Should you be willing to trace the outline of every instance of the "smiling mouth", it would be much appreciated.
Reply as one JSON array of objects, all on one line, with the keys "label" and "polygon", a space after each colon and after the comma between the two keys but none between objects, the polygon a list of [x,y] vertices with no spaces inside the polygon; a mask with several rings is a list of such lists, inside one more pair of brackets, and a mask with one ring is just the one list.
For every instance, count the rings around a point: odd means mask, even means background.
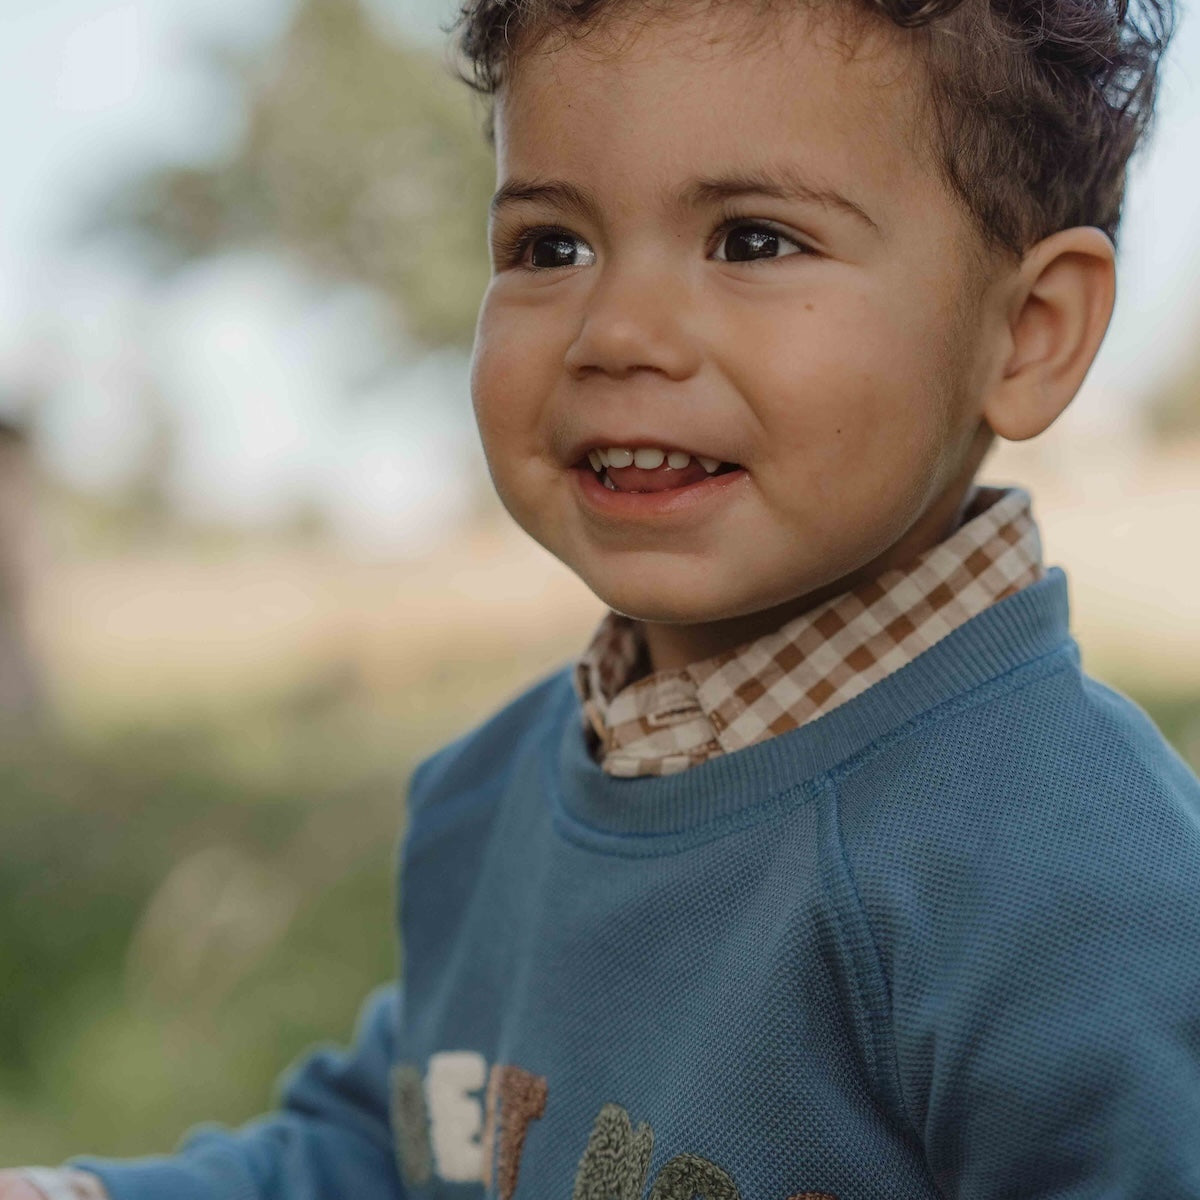
[{"label": "smiling mouth", "polygon": [[648,448],[632,451],[615,449],[593,450],[575,464],[575,469],[590,470],[607,490],[631,493],[661,492],[689,487],[712,477],[729,473],[741,469],[738,464],[693,456],[675,452],[669,454]]}]

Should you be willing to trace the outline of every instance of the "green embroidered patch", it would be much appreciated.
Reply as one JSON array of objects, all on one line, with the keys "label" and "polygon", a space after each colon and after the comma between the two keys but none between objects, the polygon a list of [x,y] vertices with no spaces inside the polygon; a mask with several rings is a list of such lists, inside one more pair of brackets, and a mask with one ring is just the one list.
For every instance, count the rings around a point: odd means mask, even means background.
[{"label": "green embroidered patch", "polygon": [[400,1063],[393,1068],[390,1076],[393,1124],[396,1134],[396,1151],[397,1163],[406,1182],[411,1186],[420,1186],[429,1182],[433,1174],[433,1165],[428,1116],[421,1071],[412,1063]]},{"label": "green embroidered patch", "polygon": [[643,1122],[634,1133],[628,1114],[620,1105],[610,1103],[604,1105],[596,1117],[587,1146],[579,1164],[571,1200],[640,1200],[648,1171],[654,1137],[651,1127]]},{"label": "green embroidered patch", "polygon": [[681,1154],[669,1160],[657,1174],[648,1200],[742,1200],[736,1184],[724,1170],[707,1160],[691,1154]]}]

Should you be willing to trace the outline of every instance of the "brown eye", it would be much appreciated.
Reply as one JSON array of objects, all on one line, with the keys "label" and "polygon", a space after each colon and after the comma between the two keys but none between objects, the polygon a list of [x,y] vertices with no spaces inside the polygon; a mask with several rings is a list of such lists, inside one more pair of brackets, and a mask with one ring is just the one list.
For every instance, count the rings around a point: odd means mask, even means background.
[{"label": "brown eye", "polygon": [[[595,259],[594,252],[579,239],[570,235],[558,232],[540,235],[531,241],[530,267],[540,269],[587,265]],[[576,255],[582,253],[583,261],[576,261]]]},{"label": "brown eye", "polygon": [[721,246],[727,247],[725,253],[715,255],[719,261],[746,262],[782,257],[804,252],[804,248],[796,242],[775,230],[763,225],[740,224],[729,229],[722,239]]}]

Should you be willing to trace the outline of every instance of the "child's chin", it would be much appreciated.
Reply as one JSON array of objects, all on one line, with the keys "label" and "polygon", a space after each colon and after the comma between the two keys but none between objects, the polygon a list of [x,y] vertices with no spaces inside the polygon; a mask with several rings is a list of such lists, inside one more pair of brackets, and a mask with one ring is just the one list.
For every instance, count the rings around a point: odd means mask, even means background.
[{"label": "child's chin", "polygon": [[723,605],[717,597],[689,595],[685,597],[665,589],[656,592],[641,588],[616,588],[600,590],[593,586],[593,590],[603,604],[624,616],[647,623],[681,625],[702,624],[721,620],[734,614],[727,603]]}]

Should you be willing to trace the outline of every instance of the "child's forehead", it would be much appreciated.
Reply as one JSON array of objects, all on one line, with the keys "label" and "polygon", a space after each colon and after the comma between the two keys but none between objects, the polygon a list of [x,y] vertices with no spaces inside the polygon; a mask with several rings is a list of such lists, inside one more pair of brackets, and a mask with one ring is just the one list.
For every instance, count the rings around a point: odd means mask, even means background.
[{"label": "child's forehead", "polygon": [[916,118],[921,108],[913,79],[911,47],[878,23],[853,26],[833,8],[801,7],[785,12],[764,12],[764,5],[725,4],[666,11],[625,10],[586,32],[553,32],[520,46],[508,80],[496,99],[496,143],[502,176],[507,165],[525,174],[555,165],[626,181],[664,181],[717,174],[769,160],[821,160],[829,172],[855,175],[867,167],[882,180],[920,161],[926,175],[933,158]]}]

